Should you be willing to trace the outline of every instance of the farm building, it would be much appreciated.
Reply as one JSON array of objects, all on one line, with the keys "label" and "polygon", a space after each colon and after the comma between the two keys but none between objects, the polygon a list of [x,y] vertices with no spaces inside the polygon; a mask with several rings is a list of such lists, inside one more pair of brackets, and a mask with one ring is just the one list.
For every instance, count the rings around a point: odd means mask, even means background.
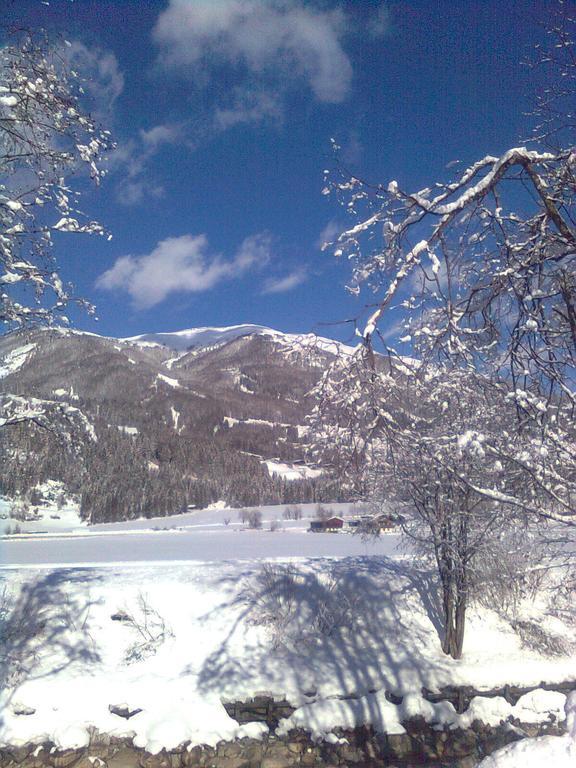
[{"label": "farm building", "polygon": [[343,528],[344,522],[342,518],[338,517],[332,517],[325,520],[312,520],[310,526],[309,531],[314,532],[337,532]]},{"label": "farm building", "polygon": [[356,518],[348,521],[348,527],[352,529],[359,530],[368,533],[375,533],[391,531],[397,526],[397,520],[390,516],[386,516],[374,517],[369,515],[365,515],[360,518]]}]

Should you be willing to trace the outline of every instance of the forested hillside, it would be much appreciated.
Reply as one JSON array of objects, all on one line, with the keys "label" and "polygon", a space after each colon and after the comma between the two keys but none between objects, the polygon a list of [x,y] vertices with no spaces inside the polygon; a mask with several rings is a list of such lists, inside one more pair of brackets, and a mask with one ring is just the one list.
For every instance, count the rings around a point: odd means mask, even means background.
[{"label": "forested hillside", "polygon": [[80,496],[82,516],[93,522],[178,513],[188,505],[205,506],[220,499],[237,506],[265,503],[336,500],[341,493],[327,473],[305,465],[306,417],[313,403],[308,393],[338,349],[335,343],[316,343],[312,337],[294,337],[248,326],[233,333],[218,333],[203,337],[201,345],[177,336],[163,340],[162,344],[142,338],[122,341],[79,332],[39,329],[6,335],[0,342],[4,390],[17,395],[55,401],[79,409],[93,427],[96,439],[76,434],[74,441],[63,441],[60,434],[38,425],[17,424],[3,430],[1,483],[3,494],[26,496],[45,479],[63,480],[70,492]]}]

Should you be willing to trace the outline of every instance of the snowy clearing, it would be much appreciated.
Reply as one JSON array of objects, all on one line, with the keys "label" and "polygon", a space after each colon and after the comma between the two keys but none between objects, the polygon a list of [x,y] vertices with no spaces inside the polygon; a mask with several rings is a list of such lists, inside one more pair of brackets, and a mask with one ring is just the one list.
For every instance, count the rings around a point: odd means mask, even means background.
[{"label": "snowy clearing", "polygon": [[167,384],[173,388],[182,388],[178,380],[160,373],[158,373],[156,378],[161,381]]},{"label": "snowy clearing", "polygon": [[131,426],[121,425],[117,425],[117,429],[125,434],[133,436],[138,434],[139,432],[138,428]]},{"label": "snowy clearing", "polygon": [[334,557],[339,558],[351,555],[375,555],[394,554],[400,538],[390,534],[376,541],[364,541],[361,537],[346,534],[308,533],[301,529],[270,532],[230,529],[218,531],[202,530],[190,530],[146,531],[141,533],[128,529],[122,533],[89,531],[82,535],[56,535],[48,537],[30,534],[19,537],[4,538],[1,543],[0,569],[22,566],[75,566],[117,563],[206,561],[211,562],[234,560],[250,561],[268,558]]},{"label": "snowy clearing", "polygon": [[270,475],[276,475],[286,480],[296,480],[314,478],[323,475],[323,470],[302,465],[290,464],[272,460],[266,460],[261,463],[265,464]]},{"label": "snowy clearing", "polygon": [[3,378],[19,370],[25,363],[29,354],[36,348],[36,344],[31,343],[13,350],[5,356],[0,367],[0,378]]},{"label": "snowy clearing", "polygon": [[[253,560],[264,558],[336,557],[396,554],[400,538],[392,533],[377,539],[366,539],[348,532],[337,533],[308,533],[310,522],[315,517],[317,504],[299,504],[303,517],[299,520],[283,520],[285,505],[259,507],[262,514],[262,530],[250,530],[240,519],[240,510],[230,508],[218,501],[213,507],[168,517],[160,517],[89,526],[80,520],[77,507],[69,506],[59,511],[53,506],[38,507],[38,519],[19,521],[20,535],[0,537],[0,568],[37,565],[48,566],[139,562]],[[348,504],[326,505],[332,513],[346,517],[358,510]],[[10,506],[7,501],[0,502],[0,514],[8,514]],[[13,527],[14,521],[8,517],[4,523]],[[271,524],[278,525],[278,530],[270,531]]]}]

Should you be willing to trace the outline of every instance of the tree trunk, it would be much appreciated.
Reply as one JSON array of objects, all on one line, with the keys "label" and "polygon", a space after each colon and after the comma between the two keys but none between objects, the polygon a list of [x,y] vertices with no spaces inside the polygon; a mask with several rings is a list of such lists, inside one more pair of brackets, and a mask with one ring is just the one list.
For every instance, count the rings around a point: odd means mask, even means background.
[{"label": "tree trunk", "polygon": [[443,652],[458,660],[462,656],[465,626],[466,604],[465,580],[462,573],[461,578],[457,578],[451,573],[449,578],[443,582],[443,598],[445,635],[442,645]]}]

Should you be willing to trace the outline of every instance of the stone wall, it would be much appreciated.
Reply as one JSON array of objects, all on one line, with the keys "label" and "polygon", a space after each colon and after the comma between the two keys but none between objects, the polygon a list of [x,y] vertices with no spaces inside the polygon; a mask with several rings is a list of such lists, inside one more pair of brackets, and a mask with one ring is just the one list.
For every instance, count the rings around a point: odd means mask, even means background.
[{"label": "stone wall", "polygon": [[448,765],[452,768],[473,768],[482,756],[526,735],[557,734],[563,732],[559,725],[501,727],[491,728],[476,721],[470,731],[454,730],[435,731],[420,718],[405,722],[406,733],[395,735],[378,734],[369,725],[349,730],[337,729],[335,733],[341,743],[313,742],[305,731],[294,731],[284,738],[266,736],[261,740],[247,738],[231,742],[222,742],[215,747],[182,745],[176,749],[153,755],[133,746],[129,739],[118,739],[94,732],[89,748],[57,751],[51,743],[0,749],[0,768],[195,768],[282,768],[342,766],[379,766]]},{"label": "stone wall", "polygon": [[[511,720],[492,727],[475,720],[470,729],[436,730],[419,716],[402,723],[407,733],[392,735],[377,733],[369,725],[350,729],[335,729],[331,741],[314,742],[306,731],[294,730],[284,737],[277,737],[271,734],[259,739],[246,738],[232,742],[222,742],[215,747],[182,745],[177,748],[153,755],[133,746],[130,739],[118,739],[92,729],[89,747],[77,750],[58,750],[50,743],[0,749],[0,768],[194,768],[278,768],[355,766],[359,768],[371,766],[449,766],[453,768],[473,768],[483,756],[511,742],[525,737],[549,734],[558,735],[563,732],[563,723],[549,721],[537,725]],[[265,722],[273,732],[280,719],[288,717],[295,709],[286,699],[279,701],[262,695],[247,701],[224,703],[228,713],[239,722]],[[431,701],[450,700],[458,711],[464,711],[473,696],[505,696],[513,705],[520,697],[534,688],[516,689],[508,686],[502,689],[478,692],[471,688],[448,688],[438,692],[421,691]],[[558,685],[537,686],[566,693],[576,689],[576,680]],[[401,698],[390,692],[388,699],[400,704]]]}]

